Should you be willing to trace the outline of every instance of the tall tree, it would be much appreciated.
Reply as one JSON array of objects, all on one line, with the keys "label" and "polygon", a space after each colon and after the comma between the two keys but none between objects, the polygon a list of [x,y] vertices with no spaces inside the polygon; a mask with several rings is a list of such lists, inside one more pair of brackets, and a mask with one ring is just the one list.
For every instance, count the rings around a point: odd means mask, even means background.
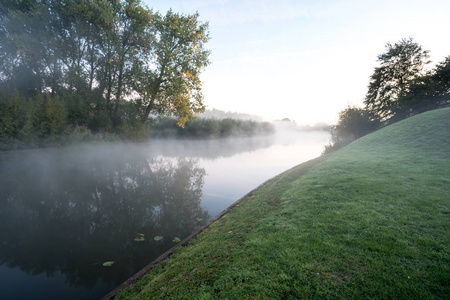
[{"label": "tall tree", "polygon": [[372,117],[382,119],[401,106],[399,100],[410,92],[411,87],[416,79],[424,74],[425,70],[425,65],[429,63],[428,58],[429,50],[423,50],[422,47],[411,38],[403,39],[394,44],[388,43],[386,46],[386,52],[378,56],[378,61],[380,62],[380,66],[376,68],[370,79],[368,90],[364,102]]},{"label": "tall tree", "polygon": [[41,18],[41,13],[36,10],[34,5],[25,0],[25,5],[20,5],[15,1],[9,1],[4,4],[6,8],[2,10],[1,20],[1,37],[0,35],[1,63],[0,76],[2,89],[11,93],[17,90],[28,96],[40,92],[43,86],[43,71],[42,64],[43,60],[42,55],[45,51],[43,51],[40,41],[40,36],[36,34],[43,25],[48,19]]},{"label": "tall tree", "polygon": [[[140,0],[4,0],[4,6],[0,6],[0,90],[12,94],[16,90],[28,96],[34,96],[40,93],[49,93],[53,96],[60,95],[69,95],[64,99],[77,99],[85,109],[101,110],[96,105],[101,103],[102,114],[107,114],[117,127],[125,119],[141,119],[141,125],[147,121],[150,114],[163,114],[176,116],[181,126],[192,116],[204,110],[201,88],[200,73],[209,64],[208,59],[209,51],[204,49],[204,45],[208,40],[208,23],[199,22],[199,14],[185,15],[169,12],[163,16],[140,4]],[[127,106],[126,116],[121,116],[120,107]],[[135,103],[134,117],[129,117],[133,110],[131,103]]]},{"label": "tall tree", "polygon": [[141,0],[128,0],[120,7],[120,11],[116,13],[117,20],[117,24],[114,29],[117,35],[117,44],[116,49],[117,61],[117,78],[116,99],[120,100],[124,91],[127,92],[127,88],[131,89],[135,71],[137,68],[141,68],[150,53],[151,47],[150,42],[152,31],[151,24],[153,17],[152,12],[138,5]]},{"label": "tall tree", "polygon": [[410,107],[416,112],[430,109],[443,102],[448,102],[450,99],[450,56],[436,66],[435,69],[428,72],[423,76],[417,77],[412,83],[408,92],[398,100],[401,107]]},{"label": "tall tree", "polygon": [[204,111],[203,97],[201,91],[202,84],[199,77],[202,70],[209,64],[208,57],[210,52],[204,48],[204,44],[209,40],[208,23],[200,23],[198,13],[191,15],[176,14],[170,10],[165,16],[156,15],[153,22],[156,32],[152,45],[152,59],[145,70],[139,74],[134,86],[141,96],[141,100],[145,107],[142,117],[143,123],[147,121],[151,113],[177,116],[179,126],[184,126],[185,122],[195,114]]},{"label": "tall tree", "polygon": [[96,73],[100,64],[102,55],[100,51],[100,46],[104,39],[103,37],[105,29],[106,19],[111,19],[112,13],[108,11],[106,3],[101,1],[82,1],[67,0],[58,2],[52,8],[58,11],[60,23],[59,30],[61,31],[62,41],[61,51],[64,58],[62,63],[65,70],[64,78],[66,89],[71,92],[76,92],[82,94],[93,90]]},{"label": "tall tree", "polygon": [[444,61],[443,61],[437,65],[432,76],[434,82],[435,90],[435,96],[440,98],[438,100],[443,100],[450,101],[450,56],[447,56]]}]

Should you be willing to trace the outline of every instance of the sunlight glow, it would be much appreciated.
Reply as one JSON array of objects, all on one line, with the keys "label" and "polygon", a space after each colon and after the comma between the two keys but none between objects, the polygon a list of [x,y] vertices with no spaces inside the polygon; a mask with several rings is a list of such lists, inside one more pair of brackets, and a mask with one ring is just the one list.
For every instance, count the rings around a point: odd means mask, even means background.
[{"label": "sunlight glow", "polygon": [[312,124],[320,122],[335,123],[339,111],[350,105],[362,105],[370,76],[377,65],[377,55],[383,53],[386,43],[395,42],[402,38],[411,37],[429,51],[434,65],[450,54],[450,40],[446,39],[446,29],[450,27],[450,2],[435,0],[425,1],[384,0],[375,2],[342,0],[336,1],[291,1],[287,0],[239,1],[226,0],[194,1],[172,0],[146,3],[162,14],[170,8],[177,12],[192,13],[198,11],[202,20],[209,21],[212,40],[206,45],[212,52],[210,59],[212,63],[201,77],[204,83],[204,94],[207,107],[262,116],[268,120],[290,118],[302,124]]}]

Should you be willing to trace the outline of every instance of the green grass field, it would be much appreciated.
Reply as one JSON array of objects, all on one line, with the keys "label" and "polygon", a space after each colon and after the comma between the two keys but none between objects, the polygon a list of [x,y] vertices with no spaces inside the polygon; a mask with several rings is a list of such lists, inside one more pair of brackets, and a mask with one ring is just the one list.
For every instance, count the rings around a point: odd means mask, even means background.
[{"label": "green grass field", "polygon": [[157,265],[143,278],[117,295],[115,299],[145,299],[164,298],[189,299],[450,299],[450,107],[421,114],[392,125],[366,136],[338,151],[300,165],[282,174],[257,190],[228,213],[197,236],[188,246],[179,248],[171,258]]}]

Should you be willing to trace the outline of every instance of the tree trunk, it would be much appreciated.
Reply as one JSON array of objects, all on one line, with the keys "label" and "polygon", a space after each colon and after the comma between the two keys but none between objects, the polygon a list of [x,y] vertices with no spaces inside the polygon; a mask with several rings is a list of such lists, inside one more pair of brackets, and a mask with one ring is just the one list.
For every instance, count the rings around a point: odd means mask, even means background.
[{"label": "tree trunk", "polygon": [[122,91],[123,79],[123,60],[122,60],[119,67],[118,78],[117,88],[116,97],[116,102],[118,103],[120,100]]},{"label": "tree trunk", "polygon": [[146,108],[146,109],[143,115],[142,116],[142,123],[144,124],[148,121],[148,117],[150,113],[154,108],[154,104],[157,96],[160,90],[161,85],[163,82],[164,81],[160,78],[162,77],[161,75],[159,79],[158,79],[150,97],[150,101]]},{"label": "tree trunk", "polygon": [[147,120],[148,122],[148,117],[151,111],[153,110],[154,106],[154,102],[156,98],[156,94],[153,94],[151,97],[150,103],[148,104],[144,113],[141,120],[143,124],[146,124]]}]

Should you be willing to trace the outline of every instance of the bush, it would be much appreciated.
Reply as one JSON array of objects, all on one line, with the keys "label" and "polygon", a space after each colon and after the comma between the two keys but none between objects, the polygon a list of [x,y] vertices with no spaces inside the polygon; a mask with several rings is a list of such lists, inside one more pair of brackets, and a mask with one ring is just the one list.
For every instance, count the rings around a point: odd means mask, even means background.
[{"label": "bush", "polygon": [[52,97],[48,94],[39,94],[36,98],[35,104],[36,106],[35,116],[37,117],[34,124],[35,128],[39,128],[41,132],[41,138],[46,138],[50,137],[57,136],[64,134],[67,128],[67,109],[64,103],[56,96]]},{"label": "bush", "polygon": [[331,133],[331,142],[329,145],[325,146],[324,153],[328,153],[338,149],[363,136],[372,131],[377,127],[378,123],[377,121],[372,121],[367,110],[362,108],[354,107],[349,106],[344,110],[339,113],[339,119],[337,124],[332,126]]},{"label": "bush", "polygon": [[7,144],[21,137],[27,137],[26,128],[30,128],[27,123],[27,107],[25,99],[17,93],[11,97],[6,94],[1,94],[0,105],[0,140],[1,144]]}]

